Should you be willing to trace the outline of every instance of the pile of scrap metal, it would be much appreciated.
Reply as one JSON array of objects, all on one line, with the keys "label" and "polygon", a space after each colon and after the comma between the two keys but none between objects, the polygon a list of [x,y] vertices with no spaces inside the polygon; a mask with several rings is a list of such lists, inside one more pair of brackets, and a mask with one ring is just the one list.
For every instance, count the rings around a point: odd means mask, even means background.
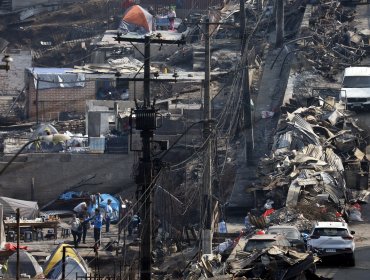
[{"label": "pile of scrap metal", "polygon": [[185,279],[273,279],[297,279],[297,277],[304,275],[309,279],[321,279],[315,273],[315,264],[319,259],[310,253],[301,253],[291,249],[284,249],[281,247],[273,246],[266,249],[257,250],[251,253],[242,251],[238,251],[233,258],[229,259],[224,263],[221,262],[221,258],[216,255],[205,254],[201,257],[201,261],[194,265],[190,272]]},{"label": "pile of scrap metal", "polygon": [[290,249],[284,249],[273,245],[271,248],[259,250],[249,253],[241,251],[237,253],[236,258],[227,262],[226,271],[233,275],[233,279],[244,276],[248,279],[296,279],[304,274],[308,279],[313,279],[314,275],[318,280],[319,278],[314,274],[315,270],[315,264],[320,258],[314,257],[312,253],[303,253]]},{"label": "pile of scrap metal", "polygon": [[[261,159],[258,169],[265,194],[264,199],[272,197],[275,201],[274,207],[280,210],[273,213],[267,218],[250,215],[250,222],[258,228],[264,228],[270,223],[294,223],[305,218],[309,220],[326,220],[331,221],[347,219],[350,200],[358,200],[361,191],[367,189],[368,169],[368,160],[365,156],[366,145],[364,132],[346,112],[334,109],[327,104],[323,106],[312,106],[304,108],[299,108],[285,115],[279,122],[275,136],[271,155]],[[309,223],[304,223],[301,229],[309,227]],[[283,206],[290,209],[283,211]],[[288,216],[286,211],[290,211]]]},{"label": "pile of scrap metal", "polygon": [[335,71],[354,64],[360,62],[362,58],[366,55],[366,48],[363,39],[357,32],[356,28],[350,26],[350,22],[355,18],[355,10],[346,8],[345,10],[339,1],[330,1],[326,3],[323,2],[314,6],[309,23],[309,28],[302,30],[302,35],[306,38],[305,43],[301,45],[299,49],[310,65],[315,69],[323,74],[326,74],[331,71]]}]

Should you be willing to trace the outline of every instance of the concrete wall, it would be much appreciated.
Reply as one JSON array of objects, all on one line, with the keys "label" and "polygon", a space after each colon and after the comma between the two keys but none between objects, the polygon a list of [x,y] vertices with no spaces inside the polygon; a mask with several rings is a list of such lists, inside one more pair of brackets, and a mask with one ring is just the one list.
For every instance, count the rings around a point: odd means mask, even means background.
[{"label": "concrete wall", "polygon": [[[0,95],[16,95],[24,88],[25,84],[25,69],[31,67],[32,63],[32,59],[31,50],[26,50],[10,49],[5,53],[10,55],[13,59],[13,62],[10,63],[10,70],[7,72],[3,70],[0,70]],[[0,54],[0,60],[4,57]],[[5,63],[1,62],[2,66]]]},{"label": "concrete wall", "polygon": [[[83,190],[93,192],[100,192],[115,193],[121,190],[134,186],[134,182],[130,175],[132,171],[132,166],[134,162],[134,154],[125,155],[113,154],[43,154],[28,154],[19,156],[1,176],[0,185],[0,196],[6,196],[21,199],[31,199],[31,190],[32,178],[34,178],[34,188],[35,198],[41,206],[58,197],[59,194],[70,187],[80,183],[84,178],[96,177],[88,182],[92,185],[87,185],[75,190]],[[0,157],[0,170],[9,161],[10,156]]]}]

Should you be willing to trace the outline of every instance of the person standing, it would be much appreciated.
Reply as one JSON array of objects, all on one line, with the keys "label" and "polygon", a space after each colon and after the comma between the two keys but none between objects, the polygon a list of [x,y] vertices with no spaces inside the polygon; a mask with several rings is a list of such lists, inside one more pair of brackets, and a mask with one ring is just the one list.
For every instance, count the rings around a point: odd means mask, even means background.
[{"label": "person standing", "polygon": [[96,249],[98,249],[100,245],[101,232],[102,224],[102,216],[98,207],[97,209],[96,207],[94,216],[86,220],[87,221],[93,220],[92,221],[92,223],[94,227],[94,242],[95,240],[94,247]]},{"label": "person standing", "polygon": [[111,220],[113,216],[113,210],[111,204],[112,200],[110,199],[108,199],[107,204],[105,210],[105,214],[106,230],[107,234],[109,231]]},{"label": "person standing", "polygon": [[174,26],[176,15],[176,13],[173,8],[170,8],[170,9],[167,16],[169,20],[169,27],[171,31],[174,31]]},{"label": "person standing", "polygon": [[153,17],[152,20],[152,31],[156,31],[156,13],[155,9],[151,6],[149,6],[148,11],[152,16]]},{"label": "person standing", "polygon": [[136,214],[134,215],[133,215],[130,222],[128,226],[128,234],[129,232],[128,236],[132,236],[133,231],[138,229],[138,227],[141,221],[140,217]]},{"label": "person standing", "polygon": [[88,207],[86,206],[84,206],[80,212],[79,215],[79,217],[82,221],[82,240],[83,244],[86,244],[86,239],[87,231],[90,227],[90,223],[88,221],[90,215],[89,215],[88,211]]},{"label": "person standing", "polygon": [[122,3],[123,13],[128,9],[135,4],[134,1],[135,0],[124,0]]},{"label": "person standing", "polygon": [[347,27],[344,27],[343,29],[343,33],[342,37],[343,45],[348,46],[352,45],[351,44],[351,36],[350,32],[349,32]]},{"label": "person standing", "polygon": [[79,218],[76,217],[76,214],[73,214],[73,216],[70,222],[71,228],[71,232],[73,237],[74,247],[77,248],[81,240],[82,226]]},{"label": "person standing", "polygon": [[73,211],[76,212],[77,215],[79,216],[82,211],[83,211],[86,206],[87,208],[87,204],[86,202],[82,202],[80,203],[75,207],[74,207]]}]

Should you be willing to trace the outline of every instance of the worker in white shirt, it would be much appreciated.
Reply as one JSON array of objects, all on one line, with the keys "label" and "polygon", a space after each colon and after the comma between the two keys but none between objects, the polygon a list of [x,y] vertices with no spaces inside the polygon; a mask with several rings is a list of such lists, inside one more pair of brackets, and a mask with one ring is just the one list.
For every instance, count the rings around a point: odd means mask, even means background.
[{"label": "worker in white shirt", "polygon": [[105,210],[105,216],[106,228],[106,232],[109,232],[110,223],[113,216],[113,210],[111,204],[112,200],[110,199],[108,199],[107,204]]},{"label": "worker in white shirt", "polygon": [[168,12],[167,16],[169,20],[169,29],[172,31],[174,31],[174,26],[176,15],[176,13],[173,8],[170,8],[169,12]]}]

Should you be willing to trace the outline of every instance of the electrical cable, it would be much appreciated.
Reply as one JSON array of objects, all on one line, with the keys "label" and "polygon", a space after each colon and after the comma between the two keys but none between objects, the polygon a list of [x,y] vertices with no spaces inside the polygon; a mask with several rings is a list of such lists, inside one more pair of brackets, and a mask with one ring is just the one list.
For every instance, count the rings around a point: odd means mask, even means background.
[{"label": "electrical cable", "polygon": [[[137,211],[139,212],[145,204],[146,200],[150,197],[147,193],[149,190],[149,193],[153,191],[154,190],[153,186],[161,174],[161,170],[160,170],[157,175],[153,178],[147,189],[140,197],[137,201],[137,202],[133,204],[129,210],[128,209],[127,214],[122,217],[116,224],[118,226],[127,216],[128,218],[129,213],[134,210],[134,207],[141,202],[142,199],[145,195],[146,197],[144,201],[141,205]],[[95,249],[93,248],[92,250],[88,252],[87,256],[91,255],[89,254],[96,251],[95,250]],[[96,259],[94,257],[89,263],[88,261],[88,265]],[[128,229],[128,225],[127,225],[122,229],[124,230]],[[95,242],[93,247],[95,247],[97,245]],[[69,272],[71,273],[74,271],[72,270]]]}]

